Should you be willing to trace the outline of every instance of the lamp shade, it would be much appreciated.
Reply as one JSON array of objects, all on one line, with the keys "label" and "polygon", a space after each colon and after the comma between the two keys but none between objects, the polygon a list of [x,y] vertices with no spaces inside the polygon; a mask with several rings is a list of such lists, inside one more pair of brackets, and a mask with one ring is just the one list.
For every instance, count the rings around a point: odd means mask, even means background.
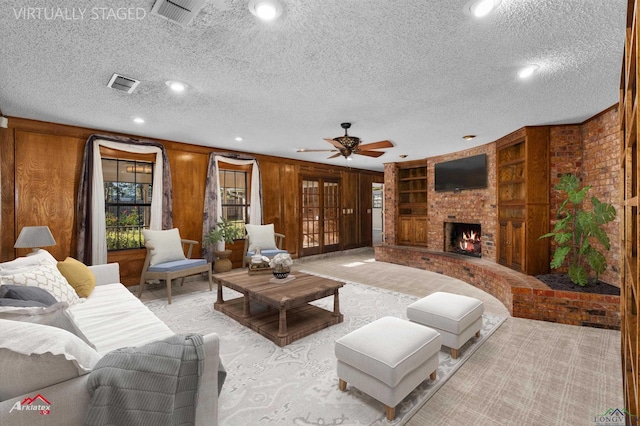
[{"label": "lamp shade", "polygon": [[22,229],[14,246],[14,248],[32,248],[36,250],[40,247],[44,247],[56,245],[56,242],[48,226],[24,226]]}]

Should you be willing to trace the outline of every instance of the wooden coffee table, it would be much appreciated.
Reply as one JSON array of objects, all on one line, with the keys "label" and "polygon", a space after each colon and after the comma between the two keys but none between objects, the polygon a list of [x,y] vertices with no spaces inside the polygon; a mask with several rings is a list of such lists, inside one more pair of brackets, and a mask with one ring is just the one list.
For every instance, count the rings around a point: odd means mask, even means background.
[{"label": "wooden coffee table", "polygon": [[[255,331],[280,346],[284,346],[296,340],[343,321],[343,317],[339,308],[339,290],[345,283],[337,281],[293,271],[291,275],[296,277],[292,280],[272,282],[273,275],[249,275],[246,269],[234,271],[212,275],[218,286],[217,300],[214,304],[214,309],[224,313],[245,326]],[[333,311],[328,311],[308,303],[332,295],[334,296]],[[242,297],[224,301],[222,293],[223,286],[242,293]]]}]

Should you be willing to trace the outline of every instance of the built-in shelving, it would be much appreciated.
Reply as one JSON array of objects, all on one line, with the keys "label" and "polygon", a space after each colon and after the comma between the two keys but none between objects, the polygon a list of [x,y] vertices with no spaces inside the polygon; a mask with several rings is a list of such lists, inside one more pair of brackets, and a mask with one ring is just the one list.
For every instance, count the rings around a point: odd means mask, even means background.
[{"label": "built-in shelving", "polygon": [[427,169],[426,162],[422,161],[421,162],[401,163],[397,165],[397,183],[398,205],[397,218],[398,216],[398,244],[404,245],[427,246],[427,194],[428,190]]},{"label": "built-in shelving", "polygon": [[638,65],[637,0],[629,0],[628,7],[624,62],[622,68],[619,112],[621,137],[620,161],[621,169],[622,216],[621,224],[623,269],[621,287],[621,350],[624,398],[626,410],[636,419],[640,412],[639,384],[640,362],[638,339],[640,328],[638,315],[639,305],[639,272],[638,254],[640,242],[639,231],[640,227],[638,209],[639,184],[638,179],[640,161],[638,149]]},{"label": "built-in shelving", "polygon": [[496,141],[497,156],[496,181],[498,204],[498,262],[511,268],[532,275],[548,272],[548,241],[541,241],[536,238],[547,232],[545,227],[548,222],[549,206],[549,197],[548,193],[549,181],[548,169],[549,131],[547,127],[525,127]]}]

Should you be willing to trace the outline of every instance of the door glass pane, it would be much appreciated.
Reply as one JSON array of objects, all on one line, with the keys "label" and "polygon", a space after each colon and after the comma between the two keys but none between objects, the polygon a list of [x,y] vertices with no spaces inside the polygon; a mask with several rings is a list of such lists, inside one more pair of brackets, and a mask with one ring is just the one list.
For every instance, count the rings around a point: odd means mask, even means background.
[{"label": "door glass pane", "polygon": [[334,245],[339,243],[339,217],[338,204],[339,200],[338,195],[338,184],[334,182],[325,182],[323,188],[324,195],[323,199],[324,203],[323,209],[324,225],[324,245]]},{"label": "door glass pane", "polygon": [[303,248],[318,247],[320,244],[320,225],[319,227],[320,212],[319,185],[317,181],[309,181],[303,180],[302,185],[302,200],[303,198],[302,214]]}]

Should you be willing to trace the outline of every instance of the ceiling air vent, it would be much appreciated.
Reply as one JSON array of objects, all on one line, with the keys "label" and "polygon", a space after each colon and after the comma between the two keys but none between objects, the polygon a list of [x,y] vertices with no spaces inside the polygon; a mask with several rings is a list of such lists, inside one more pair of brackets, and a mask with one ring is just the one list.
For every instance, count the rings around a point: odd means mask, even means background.
[{"label": "ceiling air vent", "polygon": [[106,87],[118,90],[128,93],[132,93],[141,81],[114,73]]},{"label": "ceiling air vent", "polygon": [[151,13],[152,15],[156,15],[177,23],[183,26],[187,26],[203,7],[206,1],[207,0],[156,0],[152,8]]}]

